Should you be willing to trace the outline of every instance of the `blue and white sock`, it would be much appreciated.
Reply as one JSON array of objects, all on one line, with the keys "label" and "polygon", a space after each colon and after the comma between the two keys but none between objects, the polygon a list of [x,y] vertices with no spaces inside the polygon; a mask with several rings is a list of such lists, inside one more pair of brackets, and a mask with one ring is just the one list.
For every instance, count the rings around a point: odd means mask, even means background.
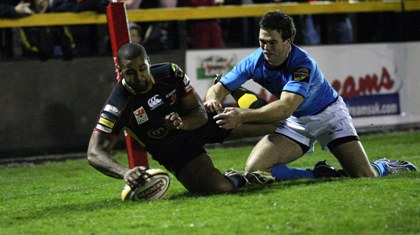
[{"label": "blue and white sock", "polygon": [[388,174],[389,172],[387,166],[385,162],[378,161],[370,164],[377,170],[379,176],[384,176]]},{"label": "blue and white sock", "polygon": [[298,168],[289,167],[285,165],[281,164],[280,164],[273,166],[271,174],[275,177],[276,181],[289,180],[304,178],[315,178],[314,174],[313,174],[312,170],[308,169]]}]

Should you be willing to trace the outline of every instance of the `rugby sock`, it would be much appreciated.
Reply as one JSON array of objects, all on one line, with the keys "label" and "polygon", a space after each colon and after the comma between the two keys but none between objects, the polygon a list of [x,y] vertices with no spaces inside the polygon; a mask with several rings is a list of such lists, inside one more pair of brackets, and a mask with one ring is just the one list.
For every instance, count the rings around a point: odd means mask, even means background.
[{"label": "rugby sock", "polygon": [[312,170],[308,169],[298,168],[289,167],[285,165],[281,164],[280,164],[273,166],[271,174],[275,177],[276,181],[289,180],[304,178],[315,178],[314,174],[313,174]]},{"label": "rugby sock", "polygon": [[379,176],[384,176],[388,174],[388,170],[387,166],[385,162],[381,162],[379,161],[375,163],[371,163],[371,164],[377,171]]}]

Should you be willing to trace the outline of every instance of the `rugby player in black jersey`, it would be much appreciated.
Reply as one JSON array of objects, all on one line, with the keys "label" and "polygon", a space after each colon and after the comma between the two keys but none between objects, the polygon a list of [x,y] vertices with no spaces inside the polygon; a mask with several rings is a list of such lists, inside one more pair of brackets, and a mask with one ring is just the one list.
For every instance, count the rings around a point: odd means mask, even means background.
[{"label": "rugby player in black jersey", "polygon": [[166,63],[151,65],[147,52],[140,44],[129,43],[122,46],[118,52],[118,60],[123,78],[114,88],[100,114],[99,120],[92,134],[88,149],[88,163],[101,172],[112,177],[122,179],[131,187],[136,187],[138,184],[137,180],[144,171],[144,167],[135,167],[131,169],[116,162],[112,158],[110,153],[117,142],[119,134],[123,129],[135,139],[139,141],[152,156],[158,162],[175,175],[178,180],[191,192],[204,193],[217,193],[230,192],[244,185],[244,179],[225,176],[215,168],[209,156],[203,147],[206,143],[220,143],[230,138],[261,136],[274,130],[275,125],[268,124],[260,125],[245,125],[233,130],[225,130],[218,127],[213,119],[214,114],[207,113],[200,98],[191,85],[188,77],[176,64]]}]

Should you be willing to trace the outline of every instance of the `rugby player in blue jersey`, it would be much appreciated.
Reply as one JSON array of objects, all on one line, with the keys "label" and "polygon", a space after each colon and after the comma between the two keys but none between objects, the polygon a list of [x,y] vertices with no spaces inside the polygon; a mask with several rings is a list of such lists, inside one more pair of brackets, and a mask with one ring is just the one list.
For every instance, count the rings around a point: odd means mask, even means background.
[{"label": "rugby player in blue jersey", "polygon": [[[279,11],[273,11],[265,14],[260,20],[259,41],[260,47],[240,62],[208,90],[204,104],[207,110],[211,112],[220,112],[214,117],[221,128],[228,129],[236,128],[248,123],[267,123],[278,122],[277,130],[267,135],[257,143],[250,155],[245,166],[246,177],[257,183],[268,183],[274,180],[280,180],[302,178],[314,178],[313,172],[305,169],[289,168],[286,164],[294,161],[313,150],[314,143],[318,141],[323,149],[328,149],[337,158],[344,170],[345,174],[351,177],[374,177],[402,171],[413,171],[417,169],[410,162],[382,159],[370,163],[353,125],[351,117],[342,99],[327,81],[314,59],[306,52],[295,45],[293,41],[296,31],[292,18]],[[246,109],[230,107],[222,108],[221,103],[226,96],[251,79],[266,89],[279,99],[257,109]],[[224,174],[228,175],[243,174],[234,170],[230,170]]]}]

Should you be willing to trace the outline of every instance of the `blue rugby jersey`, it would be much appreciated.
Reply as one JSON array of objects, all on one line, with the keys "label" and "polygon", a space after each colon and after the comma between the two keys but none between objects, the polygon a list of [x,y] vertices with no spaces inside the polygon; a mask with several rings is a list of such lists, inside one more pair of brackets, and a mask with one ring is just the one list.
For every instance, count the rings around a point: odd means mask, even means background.
[{"label": "blue rugby jersey", "polygon": [[275,68],[269,68],[268,64],[265,59],[261,48],[259,48],[239,62],[234,68],[222,77],[220,81],[228,90],[232,91],[244,84],[247,80],[252,79],[278,98],[280,97],[282,91],[292,92],[300,95],[304,97],[303,102],[298,107],[292,115],[296,117],[311,115],[318,113],[336,100],[338,96],[337,92],[335,91],[325,78],[314,59],[306,52],[293,44],[288,57],[283,64]]}]

